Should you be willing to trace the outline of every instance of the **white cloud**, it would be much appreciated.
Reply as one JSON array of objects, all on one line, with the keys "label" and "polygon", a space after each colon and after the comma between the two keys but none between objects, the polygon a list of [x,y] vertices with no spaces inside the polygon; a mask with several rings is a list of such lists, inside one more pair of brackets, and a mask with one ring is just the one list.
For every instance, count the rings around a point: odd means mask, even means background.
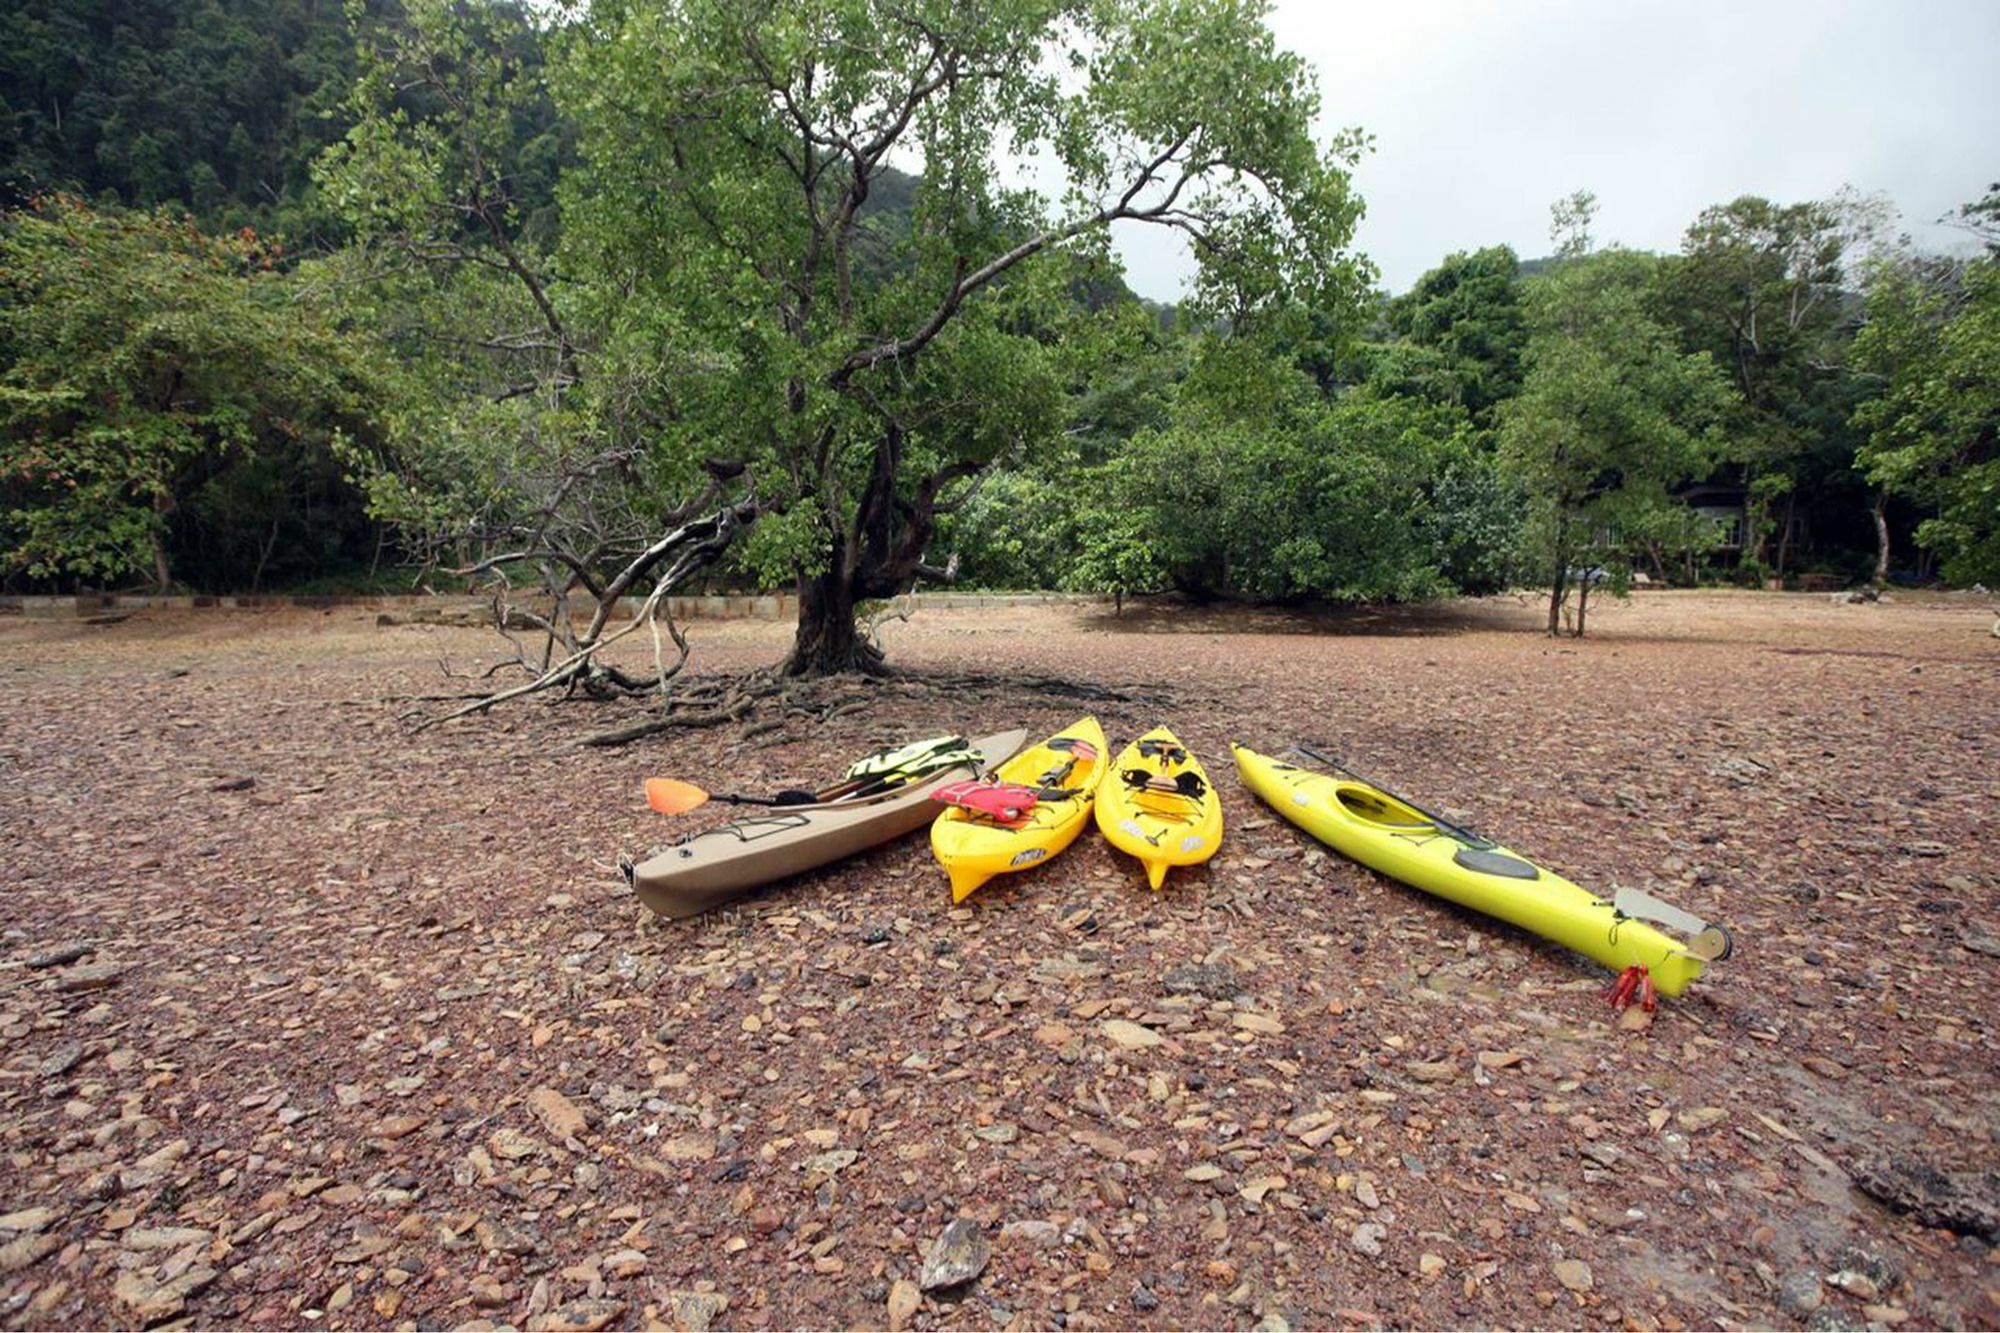
[{"label": "white cloud", "polygon": [[[1383,285],[1400,291],[1448,253],[1505,242],[1527,258],[1547,252],[1548,203],[1580,187],[1598,194],[1598,239],[1671,251],[1701,208],[1750,193],[1786,202],[1828,197],[1845,183],[1889,194],[1921,241],[1947,246],[1954,236],[1929,224],[2000,179],[2000,5],[1988,0],[1921,0],[1893,5],[1852,0],[1405,0],[1380,6],[1284,0],[1270,20],[1281,43],[1307,57],[1318,68],[1327,130],[1357,124],[1376,137],[1376,150],[1355,173],[1368,209],[1356,242],[1381,267]],[[1116,237],[1136,290],[1162,300],[1178,295],[1193,265],[1184,248],[1158,229],[1126,227]]]}]

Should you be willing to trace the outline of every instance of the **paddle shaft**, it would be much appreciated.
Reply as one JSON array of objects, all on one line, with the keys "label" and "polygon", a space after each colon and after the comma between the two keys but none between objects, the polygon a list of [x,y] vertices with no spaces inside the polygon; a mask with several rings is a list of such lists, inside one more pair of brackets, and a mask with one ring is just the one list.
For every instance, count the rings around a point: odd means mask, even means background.
[{"label": "paddle shaft", "polygon": [[1303,746],[1293,746],[1294,751],[1370,786],[1428,819],[1442,832],[1476,850],[1491,850],[1499,845],[1494,841],[1445,819],[1431,811],[1344,765],[1337,760]]}]

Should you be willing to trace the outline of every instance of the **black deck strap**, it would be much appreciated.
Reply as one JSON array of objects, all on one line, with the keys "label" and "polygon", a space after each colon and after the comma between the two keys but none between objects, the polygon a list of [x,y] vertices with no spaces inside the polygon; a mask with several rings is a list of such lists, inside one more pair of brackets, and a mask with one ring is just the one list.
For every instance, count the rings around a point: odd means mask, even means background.
[{"label": "black deck strap", "polygon": [[1495,851],[1461,846],[1453,857],[1456,864],[1476,872],[1500,877],[1532,881],[1540,878],[1540,871],[1528,861]]}]

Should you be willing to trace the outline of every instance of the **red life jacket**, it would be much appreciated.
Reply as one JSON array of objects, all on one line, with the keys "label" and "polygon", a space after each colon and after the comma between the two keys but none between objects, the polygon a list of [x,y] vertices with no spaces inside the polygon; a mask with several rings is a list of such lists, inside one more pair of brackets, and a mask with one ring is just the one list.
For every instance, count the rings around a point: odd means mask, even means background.
[{"label": "red life jacket", "polygon": [[1016,826],[1026,821],[1039,799],[1034,789],[1017,784],[967,779],[944,784],[932,792],[931,800],[962,807],[1009,826]]}]

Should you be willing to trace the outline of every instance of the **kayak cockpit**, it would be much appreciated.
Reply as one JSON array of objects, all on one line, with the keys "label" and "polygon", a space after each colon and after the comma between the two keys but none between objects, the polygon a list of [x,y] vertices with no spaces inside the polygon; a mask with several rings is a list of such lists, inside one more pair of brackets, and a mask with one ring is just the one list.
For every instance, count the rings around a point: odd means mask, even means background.
[{"label": "kayak cockpit", "polygon": [[1436,824],[1416,809],[1387,797],[1374,788],[1350,783],[1340,783],[1336,791],[1335,800],[1342,813],[1358,821],[1398,833],[1437,832]]}]

